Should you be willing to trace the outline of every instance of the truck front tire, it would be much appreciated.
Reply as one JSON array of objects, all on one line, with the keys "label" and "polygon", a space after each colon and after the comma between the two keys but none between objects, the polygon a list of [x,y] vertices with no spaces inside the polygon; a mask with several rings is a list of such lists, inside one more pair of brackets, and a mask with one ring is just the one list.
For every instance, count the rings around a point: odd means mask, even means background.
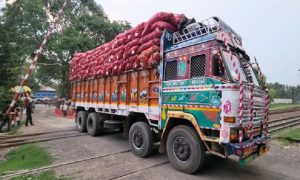
[{"label": "truck front tire", "polygon": [[101,131],[102,133],[104,129],[102,128],[101,130],[100,126],[100,122],[97,114],[93,112],[89,114],[87,120],[87,130],[89,135],[92,136],[96,136],[100,134],[101,134]]},{"label": "truck front tire", "polygon": [[188,126],[180,125],[171,130],[170,134],[168,135],[167,142],[167,153],[170,160],[173,166],[177,169],[183,172],[191,174],[197,172],[202,166],[205,160],[205,147],[203,142],[194,128]]},{"label": "truck front tire", "polygon": [[153,136],[151,131],[149,125],[144,122],[135,122],[131,127],[129,133],[129,145],[130,145],[132,150],[135,155],[142,158],[147,156],[152,152],[153,146]]},{"label": "truck front tire", "polygon": [[76,120],[77,128],[79,132],[86,132],[87,130],[86,123],[87,119],[87,115],[85,111],[81,111],[77,113]]}]

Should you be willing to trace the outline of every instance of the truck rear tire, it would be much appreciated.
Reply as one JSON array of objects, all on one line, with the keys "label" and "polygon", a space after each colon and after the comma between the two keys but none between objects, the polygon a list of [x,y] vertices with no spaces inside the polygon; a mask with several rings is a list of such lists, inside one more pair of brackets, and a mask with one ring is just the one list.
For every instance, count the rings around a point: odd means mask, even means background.
[{"label": "truck rear tire", "polygon": [[102,133],[103,131],[103,127],[101,130],[100,125],[100,123],[97,113],[95,113],[93,112],[89,114],[87,120],[87,130],[89,135],[92,136],[96,136]]},{"label": "truck rear tire", "polygon": [[79,132],[86,132],[87,130],[86,123],[87,119],[87,115],[85,111],[81,111],[77,113],[76,120],[77,128]]},{"label": "truck rear tire", "polygon": [[149,125],[144,122],[135,122],[131,127],[129,133],[129,145],[130,145],[134,155],[135,155],[142,158],[148,156],[151,152],[153,148],[153,136],[151,131]]},{"label": "truck rear tire", "polygon": [[205,160],[205,147],[203,142],[194,128],[188,126],[180,125],[171,130],[170,134],[168,135],[167,142],[167,153],[170,160],[173,166],[180,171],[191,174],[197,172],[202,167]]}]

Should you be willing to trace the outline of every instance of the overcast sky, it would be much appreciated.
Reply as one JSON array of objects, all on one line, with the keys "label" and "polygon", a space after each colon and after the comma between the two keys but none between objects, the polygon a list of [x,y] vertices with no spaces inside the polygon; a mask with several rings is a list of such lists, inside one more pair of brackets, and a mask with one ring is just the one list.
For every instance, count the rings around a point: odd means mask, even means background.
[{"label": "overcast sky", "polygon": [[300,78],[299,74],[300,64],[300,23],[299,19],[300,15],[300,0],[251,0],[229,0],[225,1],[215,0],[106,0],[94,0],[101,5],[112,20],[126,20],[130,22],[133,27],[141,22],[146,21],[156,12],[163,11],[177,13],[182,13],[189,17],[194,17],[197,22],[213,16],[218,16],[236,31],[243,39],[243,45],[249,55],[254,62],[253,56],[256,56],[263,72],[267,77],[267,82],[279,82],[283,84],[294,85],[300,84]]}]

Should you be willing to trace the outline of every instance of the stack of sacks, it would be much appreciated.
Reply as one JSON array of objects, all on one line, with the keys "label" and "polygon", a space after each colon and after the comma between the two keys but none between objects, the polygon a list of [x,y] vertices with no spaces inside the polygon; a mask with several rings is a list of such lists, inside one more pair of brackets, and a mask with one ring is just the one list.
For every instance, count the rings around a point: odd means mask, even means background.
[{"label": "stack of sacks", "polygon": [[122,73],[129,70],[135,70],[141,67],[145,69],[150,67],[157,66],[160,60],[160,39],[165,28],[175,32],[178,28],[181,21],[186,16],[182,15],[174,16],[172,13],[160,12],[151,17],[147,22],[142,22],[137,26],[123,33],[118,34],[114,40],[84,53],[76,53],[71,61],[69,73],[69,79],[72,81],[80,80],[90,78],[103,77]]}]

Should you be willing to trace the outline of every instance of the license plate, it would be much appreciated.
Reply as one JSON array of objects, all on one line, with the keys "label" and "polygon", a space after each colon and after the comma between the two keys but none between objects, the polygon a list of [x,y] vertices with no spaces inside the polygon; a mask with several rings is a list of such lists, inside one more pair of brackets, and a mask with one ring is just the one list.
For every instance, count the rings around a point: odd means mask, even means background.
[{"label": "license plate", "polygon": [[246,158],[239,161],[240,163],[240,165],[243,165],[241,166],[249,164],[251,162],[256,158],[257,154],[254,154]]}]

